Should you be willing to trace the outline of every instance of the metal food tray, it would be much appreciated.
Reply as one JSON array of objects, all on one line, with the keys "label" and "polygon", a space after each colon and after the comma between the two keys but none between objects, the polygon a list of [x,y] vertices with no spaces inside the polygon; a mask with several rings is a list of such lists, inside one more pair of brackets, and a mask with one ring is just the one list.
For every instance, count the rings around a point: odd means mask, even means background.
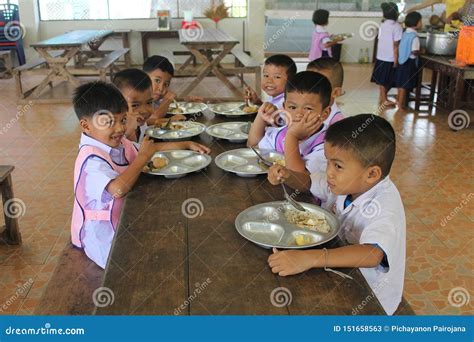
[{"label": "metal food tray", "polygon": [[[225,171],[234,173],[241,177],[254,177],[258,175],[265,174],[268,172],[268,168],[264,165],[258,162],[258,159],[255,153],[249,148],[243,148],[227,151],[222,153],[215,158],[215,162],[217,166]],[[281,154],[274,151],[266,150],[259,150],[263,157],[271,161],[284,160],[284,155]]]},{"label": "metal food tray", "polygon": [[171,103],[168,109],[168,110],[167,114],[172,115],[182,114],[183,115],[189,115],[196,114],[202,112],[208,108],[206,104],[197,102],[178,102],[178,106],[184,109],[184,113],[173,113],[170,111],[176,108],[176,104],[175,103]]},{"label": "metal food tray", "polygon": [[237,116],[250,115],[256,114],[258,110],[258,105],[257,107],[256,105],[257,109],[255,112],[247,113],[240,109],[241,105],[245,105],[245,102],[224,102],[226,103],[209,104],[208,107],[211,111],[215,113],[215,114],[224,115],[228,117],[233,117]]},{"label": "metal food tray", "polygon": [[160,128],[154,126],[150,127],[146,130],[146,135],[147,135],[155,139],[168,140],[182,140],[191,138],[200,134],[206,130],[206,126],[200,123],[192,121],[174,121],[173,124],[183,125],[183,128],[175,130],[164,130]]},{"label": "metal food tray", "polygon": [[159,169],[151,169],[149,165],[145,166],[143,172],[153,175],[163,176],[170,179],[183,177],[190,173],[199,171],[207,167],[213,159],[208,155],[188,150],[169,150],[171,151],[156,152],[152,158],[152,160],[157,157],[166,159],[168,162],[167,166]]},{"label": "metal food tray", "polygon": [[[331,213],[313,204],[299,202],[305,209],[311,212],[320,213],[324,214],[330,227],[329,233],[323,233],[304,228],[301,228],[288,222],[285,216],[285,210],[290,209],[295,210],[287,201],[276,201],[256,205],[246,209],[238,215],[235,221],[235,226],[240,235],[252,242],[264,248],[302,249],[315,246],[326,243],[338,235],[340,224],[337,218]],[[300,245],[296,245],[296,237],[303,234],[311,243]]]},{"label": "metal food tray", "polygon": [[248,137],[248,133],[245,133],[245,129],[247,128],[248,122],[224,122],[226,123],[221,123],[210,126],[206,129],[206,133],[211,136],[216,138],[221,139],[227,140],[232,143],[241,143],[247,141]]}]

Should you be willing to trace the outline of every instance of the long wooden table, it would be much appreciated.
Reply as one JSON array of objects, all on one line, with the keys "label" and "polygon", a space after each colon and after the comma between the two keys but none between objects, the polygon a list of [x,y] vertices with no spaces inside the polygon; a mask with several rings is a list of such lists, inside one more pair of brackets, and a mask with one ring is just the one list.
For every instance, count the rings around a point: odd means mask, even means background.
[{"label": "long wooden table", "polygon": [[[289,277],[280,277],[272,273],[267,264],[270,251],[259,247],[240,236],[235,229],[234,222],[238,213],[255,204],[283,199],[282,188],[272,186],[266,181],[266,177],[244,178],[220,170],[213,162],[206,170],[175,180],[168,180],[161,177],[142,174],[134,188],[126,197],[120,225],[116,234],[102,284],[113,292],[114,304],[96,308],[95,313],[101,315],[145,314],[152,315],[199,315],[242,314],[246,315],[265,314],[285,315],[360,314],[385,314],[383,310],[358,269],[345,269],[354,279],[348,280],[320,269]],[[214,140],[204,133],[196,140],[211,146],[213,158],[224,151],[244,147],[244,144],[233,144],[219,140]],[[271,297],[272,291],[279,291],[282,287],[287,289],[293,300],[287,305],[272,304]],[[205,114],[194,119],[207,125],[230,120],[222,117]],[[329,247],[342,243],[336,239],[329,243]],[[309,200],[309,196],[297,198]],[[187,211],[182,208],[189,204]],[[406,313],[413,314],[410,308]]]}]

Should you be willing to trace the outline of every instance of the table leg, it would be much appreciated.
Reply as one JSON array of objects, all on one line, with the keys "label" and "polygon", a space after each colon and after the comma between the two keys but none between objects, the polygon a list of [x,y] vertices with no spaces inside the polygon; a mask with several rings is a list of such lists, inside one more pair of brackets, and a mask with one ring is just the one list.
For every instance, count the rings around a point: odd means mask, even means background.
[{"label": "table leg", "polygon": [[421,99],[422,77],[423,79],[423,69],[422,67],[419,71],[419,73],[417,76],[417,84],[415,94],[415,111],[419,111]]},{"label": "table leg", "polygon": [[[432,70],[432,74],[430,87],[429,104],[429,109],[430,113],[433,107],[434,96],[436,91],[437,81],[438,73],[434,70]],[[439,100],[439,92],[438,95],[438,99],[436,100]]]},{"label": "table leg", "polygon": [[147,33],[148,32],[141,32],[141,39],[142,49],[143,61],[145,61],[148,57],[148,48],[147,44],[148,42],[148,38],[146,37]]},{"label": "table leg", "polygon": [[[9,215],[7,215],[5,209],[4,210],[5,230],[1,234],[2,240],[3,238],[7,244],[17,245],[21,244],[21,235],[19,230],[18,219],[17,217],[12,217]],[[3,181],[0,185],[2,194],[3,205],[9,200],[14,199],[12,180],[9,174]]]},{"label": "table leg", "polygon": [[122,44],[124,48],[128,48],[130,50],[125,54],[124,58],[125,62],[125,66],[126,68],[130,68],[131,64],[130,44],[129,36],[129,32],[122,32]]},{"label": "table leg", "polygon": [[454,95],[451,100],[452,100],[452,105],[449,110],[453,110],[460,109],[461,105],[461,101],[464,91],[464,76],[462,71],[458,71],[455,78],[455,82]]}]

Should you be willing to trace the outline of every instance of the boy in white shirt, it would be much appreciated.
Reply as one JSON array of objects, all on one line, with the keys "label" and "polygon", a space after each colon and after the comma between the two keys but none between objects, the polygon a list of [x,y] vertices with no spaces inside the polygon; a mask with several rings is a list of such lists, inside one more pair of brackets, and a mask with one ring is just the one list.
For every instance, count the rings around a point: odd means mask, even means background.
[{"label": "boy in white shirt", "polygon": [[332,249],[320,249],[279,251],[275,249],[268,259],[272,272],[284,276],[300,273],[312,268],[343,267],[359,267],[387,314],[392,315],[396,310],[402,297],[405,267],[406,226],[404,209],[398,190],[388,177],[395,154],[395,134],[393,128],[384,118],[371,114],[362,114],[341,120],[330,127],[326,134],[325,152],[328,163],[326,175],[315,173],[310,176],[305,173],[291,171],[279,165],[275,165],[270,168],[268,176],[269,182],[275,185],[283,182],[300,191],[309,191],[322,200],[325,208],[333,212],[340,219],[341,226],[339,237],[349,245]]}]

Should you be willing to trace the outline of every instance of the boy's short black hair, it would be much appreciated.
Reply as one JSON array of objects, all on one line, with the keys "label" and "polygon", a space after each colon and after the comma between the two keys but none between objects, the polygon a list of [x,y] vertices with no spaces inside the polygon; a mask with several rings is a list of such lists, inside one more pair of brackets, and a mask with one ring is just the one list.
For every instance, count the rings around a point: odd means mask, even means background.
[{"label": "boy's short black hair", "polygon": [[112,83],[118,88],[122,90],[126,88],[131,88],[138,91],[142,92],[152,88],[152,84],[151,79],[147,73],[139,69],[133,68],[129,68],[131,69],[126,69],[119,72],[114,75],[112,79]]},{"label": "boy's short black hair", "polygon": [[94,82],[86,83],[76,88],[73,95],[73,104],[75,112],[79,120],[88,117],[93,117],[96,112],[103,111],[107,111],[115,114],[120,113],[124,113],[128,111],[128,105],[126,100],[118,88],[111,84],[100,81],[96,81]]},{"label": "boy's short black hair", "polygon": [[322,57],[312,61],[307,65],[307,70],[311,69],[324,70],[330,70],[331,74],[331,78],[333,79],[334,85],[336,87],[342,87],[344,78],[344,72],[342,64],[338,61],[330,57]]},{"label": "boy's short black hair", "polygon": [[356,154],[357,158],[364,167],[373,166],[379,166],[382,171],[382,177],[388,176],[395,156],[396,144],[396,136],[393,128],[389,122],[383,118],[374,114],[361,114],[348,117],[333,124],[328,128],[325,141],[333,146],[351,150]]},{"label": "boy's short black hair", "polygon": [[314,72],[308,71],[304,71],[296,74],[290,79],[288,81],[286,85],[285,93],[295,92],[302,93],[318,94],[322,105],[323,109],[329,106],[331,98],[331,94],[332,90],[330,82],[326,77],[321,74]]},{"label": "boy's short black hair", "polygon": [[397,21],[399,16],[398,7],[395,3],[391,2],[387,2],[389,3],[383,3],[382,2],[381,7],[383,14],[383,16],[385,19]]},{"label": "boy's short black hair", "polygon": [[326,10],[322,9],[318,9],[313,12],[313,15],[312,20],[315,25],[319,25],[324,26],[328,24],[328,20],[330,12]]},{"label": "boy's short black hair", "polygon": [[165,57],[157,55],[154,55],[146,59],[143,65],[143,70],[144,72],[149,73],[157,69],[161,70],[161,71],[169,73],[172,76],[174,76],[174,68],[171,62]]},{"label": "boy's short black hair", "polygon": [[417,26],[419,21],[423,18],[422,17],[420,13],[415,11],[415,12],[408,13],[405,19],[405,26],[409,28],[412,28]]},{"label": "boy's short black hair", "polygon": [[264,64],[267,65],[273,65],[283,67],[285,67],[287,73],[288,79],[295,75],[297,71],[297,67],[296,64],[291,57],[288,56],[283,54],[277,54],[269,57],[265,60]]}]

